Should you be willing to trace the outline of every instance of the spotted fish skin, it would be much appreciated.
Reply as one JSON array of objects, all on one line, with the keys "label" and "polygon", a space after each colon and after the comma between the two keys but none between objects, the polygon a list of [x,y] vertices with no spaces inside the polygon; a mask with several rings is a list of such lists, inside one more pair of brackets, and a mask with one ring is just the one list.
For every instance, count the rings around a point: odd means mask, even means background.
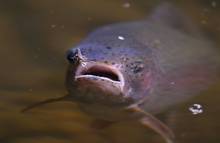
[{"label": "spotted fish skin", "polygon": [[[167,143],[174,143],[174,134],[170,129],[153,115],[164,111],[176,104],[183,102],[205,90],[219,79],[220,71],[220,51],[215,44],[203,35],[201,31],[194,27],[187,17],[179,12],[176,8],[170,7],[169,5],[160,7],[146,20],[113,24],[101,27],[90,34],[76,46],[68,51],[68,55],[73,55],[77,49],[84,58],[84,64],[70,64],[67,73],[66,81],[67,89],[72,100],[78,102],[82,110],[98,119],[112,122],[137,119],[143,126],[149,127],[159,134],[165,139]],[[80,74],[80,78],[73,78],[78,76],[76,73],[78,68],[86,70]],[[75,63],[72,59],[69,63]],[[82,82],[76,81],[81,78]]]},{"label": "spotted fish skin", "polygon": [[100,120],[104,120],[102,126],[108,124],[119,121],[130,120],[136,120],[143,125],[152,129],[163,137],[167,143],[174,143],[174,135],[170,129],[153,115],[161,112],[178,103],[183,102],[205,90],[219,79],[220,73],[220,54],[219,49],[214,43],[204,36],[200,30],[191,23],[189,19],[176,8],[168,4],[163,4],[157,8],[149,18],[145,20],[129,22],[125,22],[104,26],[92,32],[82,41],[67,52],[67,58],[70,63],[66,75],[66,86],[68,91],[68,95],[57,99],[50,99],[25,108],[23,111],[29,110],[37,106],[54,102],[65,101],[77,102],[81,109],[95,118]]},{"label": "spotted fish skin", "polygon": [[[152,50],[146,47],[146,46],[134,39],[132,35],[127,34],[127,32],[119,32],[118,30],[123,24],[121,26],[111,25],[100,29],[92,34],[76,47],[81,49],[82,54],[86,57],[87,61],[89,61],[106,64],[118,69],[123,75],[125,80],[125,86],[124,84],[123,94],[130,99],[135,102],[143,99],[147,95],[149,91],[149,87],[151,86],[151,79],[154,75],[155,66],[153,60],[152,54]],[[124,37],[124,40],[121,40],[118,38],[120,35]],[[71,80],[67,75],[67,81]],[[72,88],[70,85],[70,91]],[[71,70],[72,66],[70,69]]]},{"label": "spotted fish skin", "polygon": [[[203,38],[191,36],[189,33],[185,33],[174,27],[155,21],[144,20],[135,22],[114,24],[102,27],[93,32],[84,40],[79,45],[75,46],[80,49],[83,55],[90,61],[105,63],[119,69],[122,73],[125,79],[125,86],[123,92],[123,94],[131,99],[133,103],[146,100],[146,110],[154,112],[157,112],[166,106],[181,101],[183,101],[205,89],[217,74],[219,70],[219,50],[215,47],[213,43]],[[160,102],[161,107],[157,107],[156,103]],[[70,90],[73,88],[67,84],[68,89]],[[119,38],[123,36],[123,40]],[[195,70],[195,66],[199,71]],[[70,79],[67,76],[67,81]]]}]

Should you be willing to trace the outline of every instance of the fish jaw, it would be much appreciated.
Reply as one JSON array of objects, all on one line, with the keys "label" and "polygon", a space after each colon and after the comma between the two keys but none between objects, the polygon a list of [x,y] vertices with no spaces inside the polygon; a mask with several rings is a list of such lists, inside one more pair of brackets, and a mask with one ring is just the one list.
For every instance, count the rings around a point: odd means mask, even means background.
[{"label": "fish jaw", "polygon": [[79,102],[92,103],[108,106],[116,105],[117,106],[123,106],[131,104],[133,102],[131,98],[127,96],[126,95],[125,85],[125,81],[123,73],[117,68],[112,65],[110,65],[103,63],[95,62],[87,61],[89,62],[84,62],[79,64],[75,69],[76,70],[71,69],[72,67],[70,66],[70,72],[67,73],[67,88],[70,94],[75,100]]},{"label": "fish jaw", "polygon": [[75,81],[78,82],[88,82],[96,84],[96,86],[97,86],[103,89],[103,90],[110,91],[113,89],[120,93],[123,92],[124,84],[124,78],[121,72],[115,68],[113,66],[99,63],[89,62],[87,62],[83,64],[85,65],[81,65],[77,68],[75,76]]}]

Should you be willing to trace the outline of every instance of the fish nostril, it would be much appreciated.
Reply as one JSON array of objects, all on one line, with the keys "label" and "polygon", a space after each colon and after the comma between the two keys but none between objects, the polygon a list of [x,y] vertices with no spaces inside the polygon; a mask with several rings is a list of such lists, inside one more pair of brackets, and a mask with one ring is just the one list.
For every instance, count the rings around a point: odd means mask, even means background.
[{"label": "fish nostril", "polygon": [[70,51],[67,52],[66,57],[69,62],[73,63],[74,62],[74,58],[75,56],[74,52],[70,50]]},{"label": "fish nostril", "polygon": [[66,55],[67,60],[71,63],[76,63],[80,60],[81,56],[81,53],[79,49],[72,49],[67,52],[67,57]]}]

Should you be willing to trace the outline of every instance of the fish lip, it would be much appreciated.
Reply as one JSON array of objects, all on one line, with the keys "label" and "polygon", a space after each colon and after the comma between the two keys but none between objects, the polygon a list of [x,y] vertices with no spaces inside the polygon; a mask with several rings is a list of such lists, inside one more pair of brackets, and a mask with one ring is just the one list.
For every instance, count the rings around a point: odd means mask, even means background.
[{"label": "fish lip", "polygon": [[[81,64],[77,67],[77,69],[75,73],[75,81],[80,81],[78,80],[85,79],[91,81],[99,79],[103,81],[105,81],[105,83],[109,83],[113,84],[118,87],[122,92],[125,84],[123,75],[120,70],[116,68],[111,65],[106,64],[102,63],[90,62],[86,62]],[[110,74],[109,76],[113,76],[112,78],[107,76],[102,76],[103,73]],[[100,71],[101,75],[98,75]],[[97,73],[98,74],[93,74],[93,73]]]}]

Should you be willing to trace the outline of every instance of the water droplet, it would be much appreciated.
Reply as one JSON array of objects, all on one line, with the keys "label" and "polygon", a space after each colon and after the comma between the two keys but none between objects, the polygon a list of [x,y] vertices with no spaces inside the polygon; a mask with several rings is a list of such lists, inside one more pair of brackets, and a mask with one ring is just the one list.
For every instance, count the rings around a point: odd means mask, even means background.
[{"label": "water droplet", "polygon": [[202,105],[198,104],[193,104],[190,108],[189,106],[189,111],[191,111],[193,115],[195,115],[203,113],[203,109]]},{"label": "water droplet", "polygon": [[120,40],[124,40],[126,39],[122,36],[118,36],[118,39]]}]

